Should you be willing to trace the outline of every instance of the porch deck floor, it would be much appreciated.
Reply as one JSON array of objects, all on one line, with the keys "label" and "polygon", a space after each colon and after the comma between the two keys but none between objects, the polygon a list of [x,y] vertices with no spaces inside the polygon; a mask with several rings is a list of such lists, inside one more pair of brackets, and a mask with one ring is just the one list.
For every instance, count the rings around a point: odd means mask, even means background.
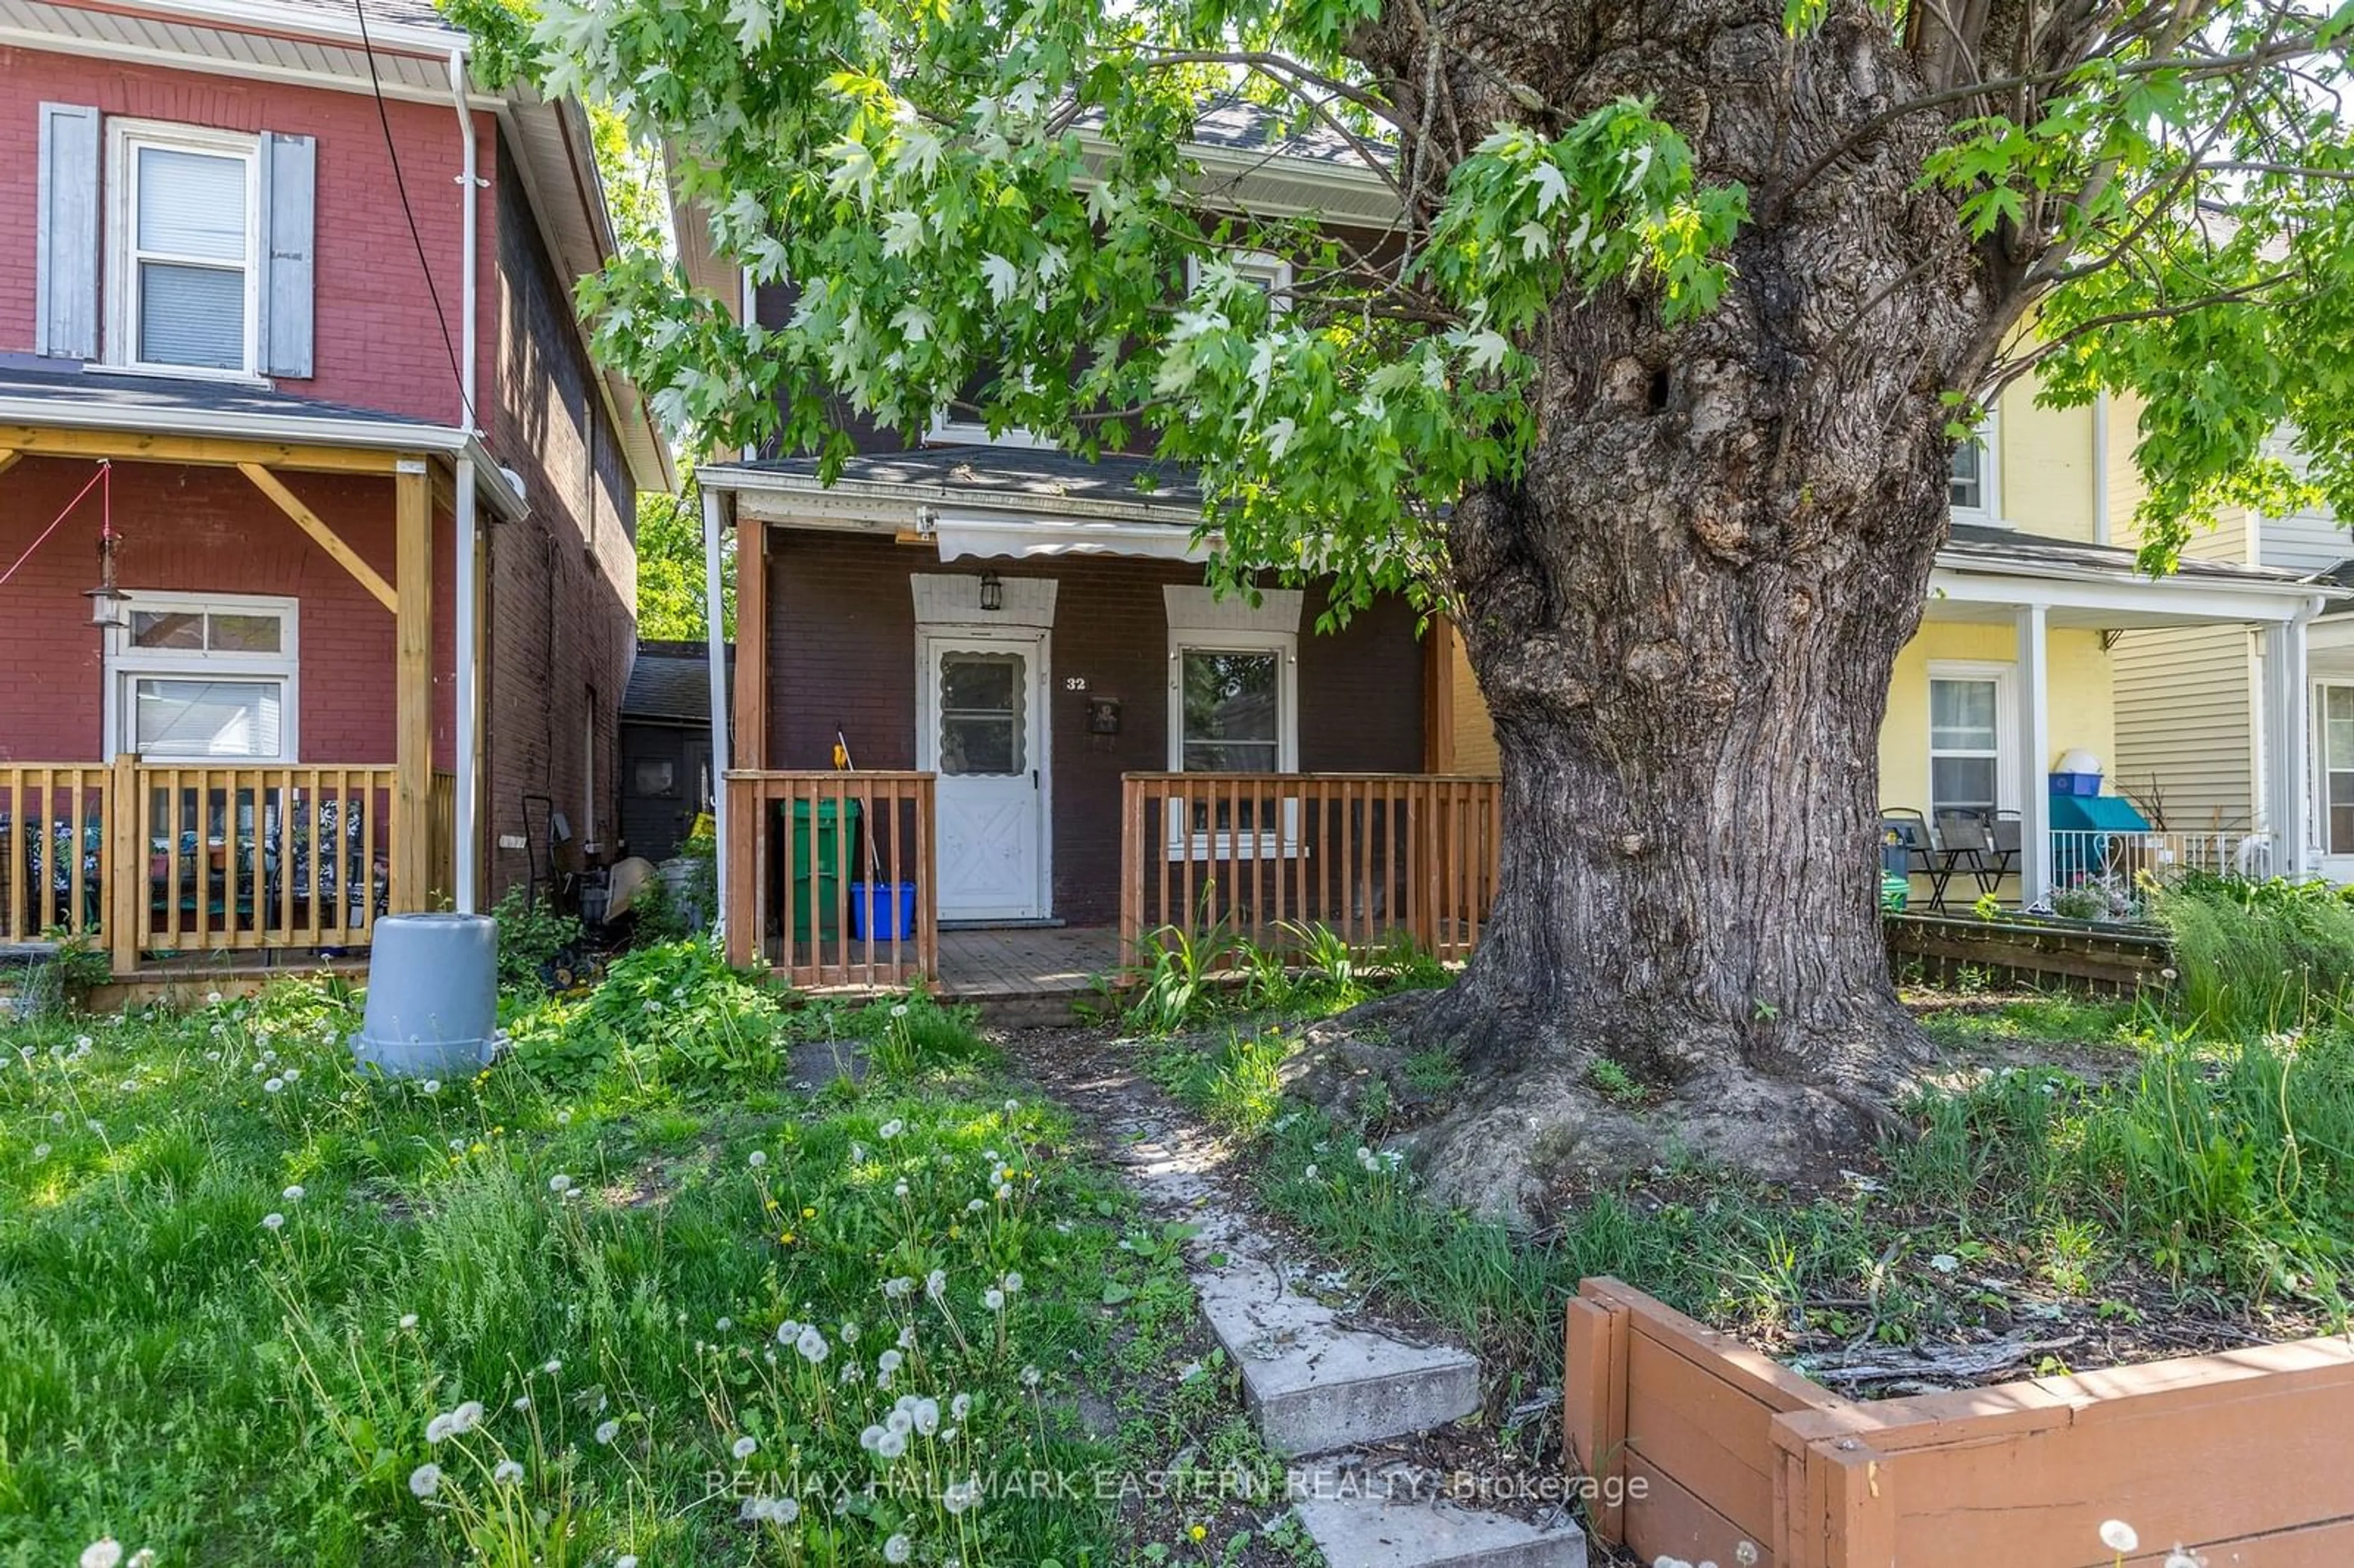
[{"label": "porch deck floor", "polygon": [[963,1000],[1073,997],[1092,990],[1097,977],[1118,969],[1119,947],[1117,929],[1107,926],[1025,928],[982,928],[943,930],[938,937],[939,990],[944,996]]}]

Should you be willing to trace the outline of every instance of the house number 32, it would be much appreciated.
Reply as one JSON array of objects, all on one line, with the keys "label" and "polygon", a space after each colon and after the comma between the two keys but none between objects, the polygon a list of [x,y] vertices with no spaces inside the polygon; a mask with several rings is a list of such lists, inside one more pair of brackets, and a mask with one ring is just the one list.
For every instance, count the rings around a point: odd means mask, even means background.
[{"label": "house number 32", "polygon": [[1066,676],[1063,685],[1066,692],[1080,693],[1086,692],[1088,687],[1087,679],[1083,676]]}]

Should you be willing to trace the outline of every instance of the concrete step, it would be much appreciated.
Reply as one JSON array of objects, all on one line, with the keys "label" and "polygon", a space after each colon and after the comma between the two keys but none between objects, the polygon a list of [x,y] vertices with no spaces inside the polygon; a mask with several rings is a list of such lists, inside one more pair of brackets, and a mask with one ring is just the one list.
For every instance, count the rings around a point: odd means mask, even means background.
[{"label": "concrete step", "polygon": [[1446,1497],[1437,1477],[1405,1466],[1360,1467],[1343,1457],[1292,1470],[1294,1512],[1331,1568],[1587,1568],[1587,1540],[1575,1523],[1558,1509],[1536,1522],[1458,1503]]},{"label": "concrete step", "polygon": [[1335,1311],[1288,1285],[1278,1266],[1261,1257],[1227,1252],[1223,1267],[1198,1262],[1193,1275],[1198,1299],[1213,1331],[1242,1374],[1247,1404],[1267,1448],[1282,1457],[1323,1453],[1427,1431],[1475,1413],[1482,1404],[1478,1360],[1455,1346],[1417,1344],[1342,1320]]}]

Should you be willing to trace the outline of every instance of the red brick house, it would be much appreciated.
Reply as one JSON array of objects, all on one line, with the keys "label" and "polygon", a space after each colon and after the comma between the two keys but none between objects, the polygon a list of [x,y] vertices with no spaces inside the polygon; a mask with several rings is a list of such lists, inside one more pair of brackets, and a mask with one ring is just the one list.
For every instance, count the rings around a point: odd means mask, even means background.
[{"label": "red brick house", "polygon": [[[949,419],[913,444],[892,430],[854,431],[860,450],[831,485],[792,453],[702,468],[707,528],[735,531],[738,602],[723,835],[723,900],[731,957],[766,956],[801,983],[875,985],[922,974],[972,991],[985,927],[1034,933],[993,948],[1006,967],[1080,979],[1165,923],[1213,925],[1280,941],[1285,923],[1320,922],[1369,948],[1404,936],[1445,953],[1468,951],[1492,887],[1497,799],[1492,780],[1455,774],[1451,640],[1402,599],[1379,599],[1330,635],[1317,632],[1323,587],[1267,585],[1255,605],[1205,587],[1200,495],[1187,472],[1132,458],[1092,461]],[[1266,118],[1233,105],[1204,112],[1192,150],[1210,185],[1262,210],[1314,208],[1377,227],[1387,221],[1388,187],[1336,140],[1268,146]],[[696,246],[691,213],[680,226],[690,270],[722,297],[745,297]],[[791,301],[763,290],[754,302],[764,322],[781,323]],[[1279,259],[1250,258],[1277,291],[1289,285]]]},{"label": "red brick house", "polygon": [[61,926],[99,929],[122,972],[160,953],[243,956],[361,945],[378,913],[490,901],[507,885],[599,853],[616,827],[616,714],[634,642],[634,493],[672,482],[663,441],[634,388],[592,365],[571,289],[614,245],[579,107],[484,91],[466,73],[466,41],[420,0],[167,0],[129,6],[42,2],[16,7],[0,31],[0,644],[14,675],[0,690],[0,941]]}]

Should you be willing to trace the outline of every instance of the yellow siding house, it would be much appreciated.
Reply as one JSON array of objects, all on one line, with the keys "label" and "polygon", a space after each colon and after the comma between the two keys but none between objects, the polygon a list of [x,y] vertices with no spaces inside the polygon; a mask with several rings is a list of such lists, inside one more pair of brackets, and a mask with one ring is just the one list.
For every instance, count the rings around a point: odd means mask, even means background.
[{"label": "yellow siding house", "polygon": [[[1978,867],[2007,868],[1988,879],[1999,897],[2035,907],[2072,882],[2187,863],[2255,873],[2305,868],[2310,819],[2345,817],[2347,867],[2354,872],[2354,614],[2344,618],[2346,684],[2307,692],[2307,630],[2341,594],[2309,578],[2317,545],[2300,532],[2304,556],[2278,563],[2249,548],[2250,524],[2211,539],[2174,576],[2154,580],[2135,569],[2130,524],[2140,490],[2130,461],[2134,410],[2114,400],[2070,410],[2036,408],[2032,382],[2020,382],[2005,396],[1954,465],[1952,536],[1937,558],[1919,633],[1899,656],[1880,743],[1882,810],[1923,824],[1929,860],[1962,869],[1939,882],[1948,903],[1969,903],[1982,889]],[[1450,766],[1458,772],[1486,772],[1497,765],[1493,735],[1460,648],[1448,649]],[[2080,825],[2085,809],[2051,798],[2047,776],[2088,757],[2104,775],[2102,811],[2147,829],[2094,832]],[[2307,714],[2327,700],[2342,721],[2338,772],[2306,774]],[[1946,851],[1982,841],[1999,852],[1952,857]],[[1915,875],[1916,897],[1931,896],[1931,878]],[[2267,710],[2287,718],[2266,727]]]}]

